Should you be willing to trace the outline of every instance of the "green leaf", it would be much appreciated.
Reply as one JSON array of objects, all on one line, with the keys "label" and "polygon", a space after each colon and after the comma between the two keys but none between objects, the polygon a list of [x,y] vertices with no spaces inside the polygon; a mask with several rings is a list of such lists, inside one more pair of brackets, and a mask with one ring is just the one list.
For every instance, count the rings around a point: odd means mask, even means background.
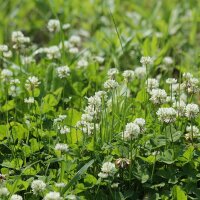
[{"label": "green leaf", "polygon": [[172,196],[173,196],[173,200],[187,200],[187,196],[180,186],[176,185],[173,187],[173,191]]},{"label": "green leaf", "polygon": [[94,159],[90,161],[83,166],[74,176],[69,182],[63,189],[61,193],[63,195],[74,183],[78,181],[81,177],[87,170],[94,162]]},{"label": "green leaf", "polygon": [[138,92],[135,100],[138,102],[142,103],[145,102],[145,95],[146,91],[147,90],[143,89]]},{"label": "green leaf", "polygon": [[88,184],[90,186],[94,186],[96,184],[97,180],[93,175],[89,174],[88,173],[84,179],[84,183]]},{"label": "green leaf", "polygon": [[3,105],[1,109],[3,111],[1,112],[6,112],[15,108],[16,104],[15,106],[15,101],[13,100],[8,101],[7,103]]},{"label": "green leaf", "polygon": [[174,154],[172,149],[167,149],[169,150],[164,151],[162,155],[159,159],[160,162],[163,162],[167,164],[171,164],[175,162],[174,158]]}]

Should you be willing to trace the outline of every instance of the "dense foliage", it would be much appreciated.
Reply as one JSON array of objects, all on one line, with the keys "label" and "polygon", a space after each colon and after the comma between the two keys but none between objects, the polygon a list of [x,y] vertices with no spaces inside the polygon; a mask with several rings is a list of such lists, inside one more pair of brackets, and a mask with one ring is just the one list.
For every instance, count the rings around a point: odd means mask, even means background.
[{"label": "dense foliage", "polygon": [[171,199],[176,200],[200,199],[200,116],[199,111],[200,97],[199,93],[200,61],[200,13],[200,1],[174,0],[144,0],[140,1],[118,0],[54,0],[45,1],[37,0],[28,1],[24,0],[2,0],[0,8],[0,159],[0,199],[5,200],[59,200],[63,199],[130,200],[138,199],[161,200]]}]

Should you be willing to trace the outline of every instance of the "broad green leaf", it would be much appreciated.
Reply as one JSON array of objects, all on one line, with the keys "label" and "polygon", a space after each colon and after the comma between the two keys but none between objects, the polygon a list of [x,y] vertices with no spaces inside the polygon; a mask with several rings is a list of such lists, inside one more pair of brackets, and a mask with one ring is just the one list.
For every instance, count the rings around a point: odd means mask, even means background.
[{"label": "broad green leaf", "polygon": [[172,192],[173,200],[187,200],[187,196],[183,189],[179,186],[177,185],[176,184],[173,188],[173,194]]}]

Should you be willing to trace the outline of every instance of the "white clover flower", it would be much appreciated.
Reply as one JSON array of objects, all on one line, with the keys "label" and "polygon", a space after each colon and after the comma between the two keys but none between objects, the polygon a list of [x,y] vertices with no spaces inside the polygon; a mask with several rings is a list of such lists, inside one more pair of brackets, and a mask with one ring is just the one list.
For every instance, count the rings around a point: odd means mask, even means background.
[{"label": "white clover flower", "polygon": [[24,47],[22,46],[26,43],[30,43],[30,39],[29,37],[25,37],[23,33],[20,31],[15,31],[12,33],[12,37],[11,39],[14,44],[13,47],[15,49],[19,49],[17,48]]},{"label": "white clover flower", "polygon": [[30,76],[32,77],[28,77],[28,79],[26,81],[25,85],[26,89],[32,91],[39,86],[41,82],[39,80],[36,76]]},{"label": "white clover flower", "polygon": [[8,50],[8,46],[6,45],[0,44],[0,52],[7,52]]},{"label": "white clover flower", "polygon": [[157,89],[159,86],[159,81],[157,79],[149,78],[148,78],[146,82],[147,90],[150,94],[153,89]]},{"label": "white clover flower", "polygon": [[56,19],[50,19],[48,22],[47,27],[50,32],[59,32],[60,30],[60,21]]},{"label": "white clover flower", "polygon": [[170,65],[173,64],[174,61],[173,60],[171,57],[164,57],[163,61],[166,65]]},{"label": "white clover flower", "polygon": [[92,96],[88,98],[88,105],[96,107],[96,108],[101,106],[101,98],[100,97],[95,95],[96,96]]},{"label": "white clover flower", "polygon": [[14,85],[20,84],[20,80],[18,79],[13,79],[9,82]]},{"label": "white clover flower", "polygon": [[185,112],[186,104],[183,100],[179,100],[179,101],[174,102],[172,106],[172,107],[176,109],[178,117],[179,116],[185,116]]},{"label": "white clover flower", "polygon": [[181,89],[179,86],[178,82],[177,84],[172,84],[171,88],[172,90],[173,95],[174,94],[178,94],[179,93],[179,89]]},{"label": "white clover flower", "polygon": [[115,164],[110,162],[106,162],[102,165],[101,172],[97,175],[101,178],[107,178],[109,176],[114,176],[114,175],[116,171]]},{"label": "white clover flower", "polygon": [[60,127],[60,134],[66,134],[70,132],[70,128],[66,127],[68,126],[62,126],[64,127]]},{"label": "white clover flower", "polygon": [[143,118],[136,118],[133,123],[137,124],[140,128],[140,131],[144,131],[146,122],[145,121]]},{"label": "white clover flower", "polygon": [[89,136],[93,134],[94,130],[98,131],[99,129],[99,124],[87,122],[88,121],[78,121],[76,125],[76,126],[81,128],[79,129],[84,133],[89,135]]},{"label": "white clover flower", "polygon": [[24,102],[28,104],[33,104],[35,101],[34,97],[28,97],[30,98],[26,98],[25,97]]},{"label": "white clover flower", "polygon": [[64,183],[55,183],[55,186],[59,188],[62,188],[66,186],[66,184]]},{"label": "white clover flower", "polygon": [[97,91],[99,92],[95,92],[95,96],[99,97],[100,98],[104,98],[105,101],[107,98],[107,93],[104,91]]},{"label": "white clover flower", "polygon": [[12,55],[12,51],[8,50],[10,51],[4,52],[3,51],[3,56],[6,58],[11,58],[13,54]]},{"label": "white clover flower", "polygon": [[172,85],[172,84],[176,84],[177,83],[177,79],[173,78],[168,78],[166,81],[166,83]]},{"label": "white clover flower", "polygon": [[19,87],[15,85],[11,85],[9,89],[9,95],[12,95],[10,96],[15,97],[19,95],[20,93],[20,87]]},{"label": "white clover flower", "polygon": [[135,138],[139,137],[138,136],[141,132],[139,125],[133,122],[129,123],[128,122],[125,128],[125,130],[126,131],[122,132],[122,137],[127,140]]},{"label": "white clover flower", "polygon": [[167,94],[165,90],[163,89],[153,89],[151,92],[151,96],[150,101],[151,101],[155,104],[161,104],[166,102]]},{"label": "white clover flower", "polygon": [[8,69],[4,69],[1,71],[1,75],[2,81],[6,82],[10,80],[9,79],[13,76],[13,72],[10,70]]},{"label": "white clover flower", "polygon": [[125,81],[129,82],[130,81],[133,79],[135,74],[133,70],[125,70],[122,75],[124,77]]},{"label": "white clover flower", "polygon": [[22,196],[15,194],[11,196],[10,200],[23,200]]},{"label": "white clover flower", "polygon": [[73,47],[73,45],[68,41],[63,41],[65,42],[60,42],[59,47],[60,49],[64,48],[66,50],[70,50],[68,49]]},{"label": "white clover flower", "polygon": [[184,81],[183,82],[181,85],[181,88],[186,90],[187,93],[192,94],[197,93],[199,90],[199,81],[196,77],[195,79],[192,74],[188,73],[184,73],[183,76]]},{"label": "white clover flower", "polygon": [[198,127],[194,126],[188,126],[187,125],[186,130],[187,134],[186,132],[185,137],[188,141],[190,139],[191,141],[194,137],[195,138],[199,137],[199,131]]},{"label": "white clover flower", "polygon": [[153,63],[153,59],[151,57],[147,56],[145,57],[144,55],[142,58],[141,56],[140,63],[145,66],[149,64],[152,64]]},{"label": "white clover flower", "polygon": [[55,150],[63,152],[68,152],[69,150],[69,148],[67,144],[59,143],[57,143],[55,147]]},{"label": "white clover flower", "polygon": [[100,64],[102,64],[104,61],[105,60],[104,57],[100,56],[96,56],[95,58],[94,56],[94,60]]},{"label": "white clover flower", "polygon": [[47,58],[51,60],[52,59],[57,59],[61,57],[61,55],[60,50],[58,46],[52,46],[46,49],[44,49],[47,54]]},{"label": "white clover flower", "polygon": [[118,87],[119,85],[117,81],[111,79],[107,80],[104,84],[104,88],[107,89],[114,89]]},{"label": "white clover flower", "polygon": [[77,68],[86,68],[88,65],[88,61],[84,59],[80,59],[82,60],[79,60],[77,64]]},{"label": "white clover flower", "polygon": [[0,187],[0,197],[5,197],[9,195],[9,192],[7,188],[5,187]]},{"label": "white clover flower", "polygon": [[61,200],[62,199],[59,192],[50,192],[46,194],[44,198],[44,200]]},{"label": "white clover flower", "polygon": [[67,117],[67,115],[59,115],[58,118],[55,118],[53,124],[54,122],[54,125],[58,124],[59,122],[63,122]]},{"label": "white clover flower", "polygon": [[82,114],[81,119],[82,121],[91,122],[93,121],[93,116],[89,113],[84,113],[86,114]]},{"label": "white clover flower", "polygon": [[146,75],[146,68],[144,67],[137,67],[134,72],[135,72],[135,76],[140,79],[144,78]]},{"label": "white clover flower", "polygon": [[167,96],[166,101],[166,102],[170,103],[174,103],[176,100],[174,96]]},{"label": "white clover flower", "polygon": [[158,118],[160,121],[168,124],[169,123],[175,122],[176,121],[176,117],[177,113],[175,109],[170,107],[171,108],[159,108],[157,112],[156,113],[158,117]]},{"label": "white clover flower", "polygon": [[34,59],[32,56],[25,56],[23,57],[22,55],[21,60],[22,64],[25,65],[30,64],[36,61]]},{"label": "white clover flower", "polygon": [[57,73],[59,77],[59,78],[63,79],[61,78],[65,78],[70,75],[70,70],[68,66],[66,65],[67,66],[62,66],[57,68],[56,71],[57,69]]},{"label": "white clover flower", "polygon": [[69,195],[68,196],[67,194],[66,199],[71,200],[77,200],[77,197],[75,195],[71,194]]},{"label": "white clover flower", "polygon": [[63,30],[66,30],[70,28],[71,26],[68,22],[67,24],[63,24],[62,27]]},{"label": "white clover flower", "polygon": [[191,73],[188,72],[183,74],[183,78],[186,80],[189,80],[194,77],[193,76]]},{"label": "white clover flower", "polygon": [[114,79],[115,75],[119,73],[118,69],[114,68],[112,68],[108,70],[107,74],[109,78],[110,79]]},{"label": "white clover flower", "polygon": [[74,54],[75,54],[79,53],[79,49],[76,47],[73,47],[69,48],[69,53]]},{"label": "white clover flower", "polygon": [[23,39],[24,35],[21,31],[16,31],[12,32],[12,34],[11,39],[13,43],[18,43],[21,39],[22,37]]},{"label": "white clover flower", "polygon": [[41,180],[34,180],[31,185],[31,188],[33,192],[33,194],[37,195],[44,191],[46,187],[46,184]]},{"label": "white clover flower", "polygon": [[187,104],[186,107],[185,116],[189,118],[189,119],[194,118],[198,115],[199,111],[199,108],[197,104],[191,103],[193,104]]},{"label": "white clover flower", "polygon": [[79,45],[81,41],[81,38],[80,37],[76,35],[72,35],[69,39],[69,41],[70,43],[75,45]]},{"label": "white clover flower", "polygon": [[101,178],[108,178],[108,174],[106,173],[101,172],[97,175]]},{"label": "white clover flower", "polygon": [[118,188],[119,184],[120,183],[113,183],[111,186],[111,188]]},{"label": "white clover flower", "polygon": [[38,54],[48,53],[48,48],[44,47],[46,48],[40,48],[36,50],[33,52],[33,56],[37,55]]}]

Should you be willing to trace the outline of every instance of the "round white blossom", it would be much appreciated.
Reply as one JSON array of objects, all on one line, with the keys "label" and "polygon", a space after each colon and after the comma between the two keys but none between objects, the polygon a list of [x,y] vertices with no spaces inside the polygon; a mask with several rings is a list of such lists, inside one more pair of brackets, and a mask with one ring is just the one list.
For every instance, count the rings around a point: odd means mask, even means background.
[{"label": "round white blossom", "polygon": [[0,44],[0,52],[7,52],[8,50],[8,46],[6,45]]},{"label": "round white blossom", "polygon": [[70,129],[66,126],[62,126],[64,127],[60,127],[60,134],[66,134],[70,132]]},{"label": "round white blossom", "polygon": [[147,90],[149,92],[150,92],[154,89],[157,89],[159,86],[159,81],[157,79],[149,78],[148,78],[146,82]]},{"label": "round white blossom", "polygon": [[60,30],[60,21],[56,19],[50,19],[48,22],[47,27],[50,32],[59,32]]},{"label": "round white blossom", "polygon": [[41,180],[34,180],[31,185],[31,188],[33,192],[33,194],[37,195],[38,194],[44,191],[46,187],[46,184]]},{"label": "round white blossom", "polygon": [[109,78],[109,79],[113,79],[115,76],[115,75],[119,73],[118,69],[114,68],[112,68],[108,70],[107,74]]},{"label": "round white blossom", "polygon": [[195,118],[198,114],[199,112],[199,108],[197,104],[191,103],[193,104],[187,104],[185,109],[186,111],[185,112],[185,116],[191,119],[191,118]]},{"label": "round white blossom", "polygon": [[166,65],[170,65],[173,64],[174,61],[173,60],[171,57],[164,57],[164,59],[163,60]]},{"label": "round white blossom", "polygon": [[110,162],[106,162],[102,165],[101,172],[97,175],[102,178],[107,178],[109,176],[113,176],[114,175],[116,171],[115,164]]},{"label": "round white blossom", "polygon": [[105,60],[104,57],[100,56],[96,56],[95,58],[94,56],[94,60],[98,62],[100,64],[102,64],[104,61]]},{"label": "round white blossom", "polygon": [[59,77],[59,78],[63,79],[61,78],[65,78],[70,75],[70,70],[68,66],[62,66],[57,68],[57,73]]},{"label": "round white blossom", "polygon": [[170,107],[171,108],[159,108],[159,109],[156,113],[158,117],[158,118],[161,122],[170,123],[174,122],[176,121],[176,117],[177,113],[175,109]]},{"label": "round white blossom", "polygon": [[15,194],[11,196],[10,200],[23,200],[22,196]]},{"label": "round white blossom", "polygon": [[74,54],[75,54],[79,53],[79,49],[76,47],[72,47],[69,49],[69,53]]},{"label": "round white blossom", "polygon": [[30,76],[32,77],[28,77],[28,79],[26,81],[25,85],[26,89],[32,91],[39,86],[41,82],[39,80],[36,76]]},{"label": "round white blossom", "polygon": [[67,24],[63,24],[62,27],[63,30],[66,30],[70,28],[71,26],[68,22]]},{"label": "round white blossom", "polygon": [[62,188],[66,186],[66,184],[64,183],[55,183],[55,186],[59,188]]},{"label": "round white blossom", "polygon": [[153,63],[153,59],[151,57],[147,56],[143,56],[140,60],[140,63],[145,66],[149,64],[152,64]]},{"label": "round white blossom", "polygon": [[46,54],[47,52],[47,58],[51,60],[52,59],[57,59],[61,57],[61,55],[60,50],[58,46],[52,46],[50,47],[46,49],[45,50]]},{"label": "round white blossom", "polygon": [[144,131],[145,125],[146,124],[145,119],[141,118],[136,118],[133,123],[137,124],[140,128],[141,131]]},{"label": "round white blossom", "polygon": [[107,80],[104,84],[104,88],[109,89],[114,89],[118,87],[119,85],[117,81],[111,79]]},{"label": "round white blossom", "polygon": [[11,70],[7,69],[3,69],[1,72],[1,77],[3,81],[7,81],[13,76],[13,72]]},{"label": "round white blossom", "polygon": [[129,124],[128,122],[125,128],[124,132],[122,132],[122,137],[127,140],[135,138],[137,138],[140,133],[141,129],[140,131],[140,126],[137,124],[133,122],[130,122]]},{"label": "round white blossom", "polygon": [[122,75],[124,77],[125,81],[131,81],[134,77],[135,74],[133,70],[125,70]]},{"label": "round white blossom", "polygon": [[73,35],[69,38],[69,42],[72,44],[76,45],[80,44],[81,40],[81,38],[80,37],[76,35]]},{"label": "round white blossom", "polygon": [[67,144],[60,143],[56,144],[55,149],[55,150],[63,152],[68,152],[69,150],[69,148]]},{"label": "round white blossom", "polygon": [[178,100],[180,101],[175,101],[172,106],[172,107],[176,109],[177,111],[178,116],[184,116],[185,114],[186,103],[182,100]]},{"label": "round white blossom", "polygon": [[0,187],[0,197],[5,197],[9,195],[9,192],[7,188],[5,187]]},{"label": "round white blossom", "polygon": [[173,78],[168,78],[166,81],[167,84],[176,84],[177,83],[177,79]]},{"label": "round white blossom", "polygon": [[44,200],[61,200],[62,199],[59,192],[50,192],[46,194],[44,198]]},{"label": "round white blossom", "polygon": [[151,96],[150,101],[151,101],[155,104],[161,104],[166,102],[167,94],[165,90],[163,89],[153,89],[151,92]]},{"label": "round white blossom", "polygon": [[28,104],[33,104],[35,101],[34,97],[28,97],[30,98],[26,98],[25,97],[24,102]]},{"label": "round white blossom", "polygon": [[144,67],[137,67],[134,72],[135,72],[135,76],[140,79],[144,78],[146,75],[146,68]]},{"label": "round white blossom", "polygon": [[78,61],[77,66],[79,68],[86,68],[88,65],[88,61],[84,59],[82,59]]}]

